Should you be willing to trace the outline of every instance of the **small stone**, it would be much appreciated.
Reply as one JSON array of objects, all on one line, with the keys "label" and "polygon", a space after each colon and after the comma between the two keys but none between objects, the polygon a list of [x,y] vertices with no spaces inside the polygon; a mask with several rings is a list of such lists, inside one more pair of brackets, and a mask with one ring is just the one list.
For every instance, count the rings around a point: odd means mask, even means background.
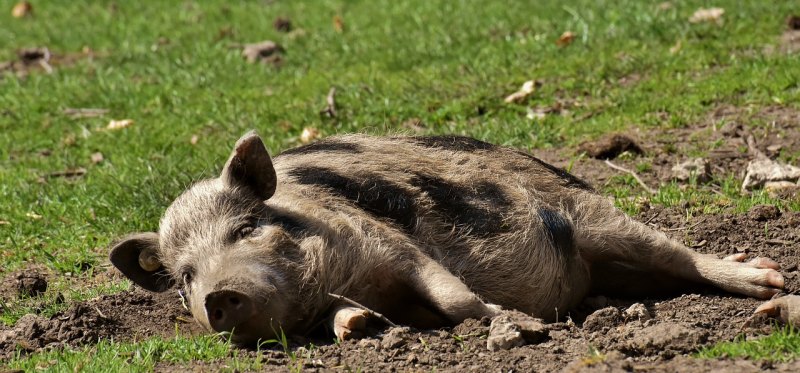
[{"label": "small stone", "polygon": [[517,311],[503,311],[503,314],[494,318],[491,322],[487,342],[487,348],[491,351],[506,350],[526,344],[538,343],[547,338],[549,331],[547,327],[542,320]]},{"label": "small stone", "polygon": [[711,167],[707,160],[700,158],[693,158],[683,162],[679,163],[672,167],[672,178],[681,181],[687,181],[694,177],[696,178],[697,182],[704,183],[711,180]]},{"label": "small stone", "polygon": [[769,182],[777,182],[786,181],[796,183],[800,180],[800,168],[791,165],[779,163],[769,159],[759,159],[748,162],[746,175],[742,185],[743,191],[751,190],[762,187]]},{"label": "small stone", "polygon": [[652,318],[651,314],[647,309],[645,305],[641,303],[635,303],[625,310],[623,314],[626,320],[633,320],[646,321]]},{"label": "small stone", "polygon": [[606,328],[610,328],[618,324],[622,317],[620,311],[614,307],[607,307],[596,311],[586,318],[583,324],[583,329],[587,331],[600,331]]},{"label": "small stone", "polygon": [[383,337],[381,343],[381,347],[384,349],[394,349],[399,348],[406,345],[409,332],[409,328],[405,327],[394,327],[387,332]]}]

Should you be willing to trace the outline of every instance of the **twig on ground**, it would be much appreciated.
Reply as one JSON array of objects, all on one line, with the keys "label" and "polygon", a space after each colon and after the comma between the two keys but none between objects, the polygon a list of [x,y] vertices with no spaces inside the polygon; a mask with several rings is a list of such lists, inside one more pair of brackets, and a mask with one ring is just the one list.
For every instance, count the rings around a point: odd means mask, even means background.
[{"label": "twig on ground", "polygon": [[398,325],[394,323],[387,318],[381,314],[372,310],[357,302],[344,296],[332,293],[328,293],[328,295],[338,300],[340,300],[362,309],[366,311],[373,316],[381,320],[387,324],[393,327],[397,327]]},{"label": "twig on ground", "polygon": [[648,193],[652,194],[656,194],[656,191],[643,182],[639,176],[633,171],[617,165],[613,163],[608,160],[605,160],[605,164],[611,168],[620,171],[630,174]]},{"label": "twig on ground", "polygon": [[769,159],[765,154],[758,149],[753,134],[747,134],[746,141],[748,147],[748,151],[750,155],[754,158],[759,160],[764,159]]},{"label": "twig on ground", "polygon": [[96,306],[94,307],[97,312],[101,318],[106,319],[108,319],[108,317]]},{"label": "twig on ground", "polygon": [[645,221],[644,220],[643,224],[647,225],[660,215],[663,210],[662,208],[661,210],[659,210],[652,216]]},{"label": "twig on ground", "polygon": [[336,117],[336,104],[335,100],[336,88],[332,86],[326,98],[326,108],[320,111],[320,114],[328,117],[332,118]]},{"label": "twig on ground", "polygon": [[108,109],[90,108],[65,108],[62,113],[69,116],[73,118],[88,118],[102,116],[108,113],[109,111]]}]

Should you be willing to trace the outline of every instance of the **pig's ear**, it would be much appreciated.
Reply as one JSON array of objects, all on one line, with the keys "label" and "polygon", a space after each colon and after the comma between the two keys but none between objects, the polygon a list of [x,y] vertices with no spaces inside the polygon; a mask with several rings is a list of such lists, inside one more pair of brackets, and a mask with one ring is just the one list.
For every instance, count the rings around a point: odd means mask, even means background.
[{"label": "pig's ear", "polygon": [[147,290],[155,292],[162,292],[172,287],[174,282],[171,275],[159,261],[157,255],[159,244],[159,234],[151,233],[140,233],[129,236],[116,243],[112,249],[109,257],[112,264],[137,285]]},{"label": "pig's ear", "polygon": [[240,138],[237,142],[234,149],[223,170],[220,178],[227,187],[238,187],[245,188],[251,191],[262,200],[267,200],[274,194],[276,187],[276,174],[270,157],[266,148],[261,139],[255,132],[251,131]]}]

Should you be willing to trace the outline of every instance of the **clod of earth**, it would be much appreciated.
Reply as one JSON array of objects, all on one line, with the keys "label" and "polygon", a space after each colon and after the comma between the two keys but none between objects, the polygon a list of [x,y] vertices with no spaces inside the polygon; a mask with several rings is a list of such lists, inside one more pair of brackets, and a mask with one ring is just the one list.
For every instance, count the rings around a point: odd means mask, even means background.
[{"label": "clod of earth", "polygon": [[800,16],[796,15],[789,15],[791,16],[787,17],[786,24],[788,29],[791,30],[800,30]]},{"label": "clod of earth", "polygon": [[693,328],[683,324],[677,323],[664,322],[635,331],[632,339],[627,346],[629,352],[648,355],[660,355],[667,358],[677,355],[694,351],[698,346],[707,342],[709,334],[706,330]]},{"label": "clod of earth", "polygon": [[696,178],[697,182],[703,183],[711,180],[711,168],[709,162],[703,158],[693,158],[686,161],[679,163],[672,167],[672,178],[679,181],[687,181],[694,177]]},{"label": "clod of earth", "polygon": [[626,320],[637,320],[643,322],[652,319],[652,316],[644,304],[640,303],[636,303],[627,308],[623,313],[623,315]]},{"label": "clod of earth", "polygon": [[272,41],[263,41],[258,43],[249,44],[243,45],[242,56],[250,63],[255,63],[260,62],[260,63],[277,65],[281,63],[282,59],[282,54],[286,51],[279,45]]},{"label": "clod of earth", "polygon": [[29,273],[21,273],[16,277],[17,287],[17,293],[19,297],[32,297],[39,296],[47,290],[48,284],[47,280],[43,275],[36,272],[31,272]]},{"label": "clod of earth", "polygon": [[583,329],[587,331],[597,331],[606,330],[619,324],[622,319],[622,313],[615,307],[605,307],[594,312],[586,318],[583,324]]},{"label": "clod of earth", "polygon": [[780,216],[781,212],[776,206],[772,205],[760,204],[752,207],[747,213],[748,217],[756,221],[767,221],[776,219]]},{"label": "clod of earth", "polygon": [[765,314],[776,319],[785,324],[791,325],[795,327],[800,327],[800,296],[796,295],[790,295],[771,300],[761,305],[755,310],[754,314]]},{"label": "clod of earth", "polygon": [[585,142],[581,144],[578,148],[579,153],[583,152],[592,158],[601,159],[613,159],[626,151],[631,153],[640,154],[644,154],[643,150],[636,141],[626,135],[618,134],[612,134],[595,141]]},{"label": "clod of earth", "polygon": [[515,311],[503,311],[502,315],[494,317],[491,322],[489,330],[489,335],[487,339],[487,346],[488,350],[493,351],[506,350],[526,344],[533,344],[538,343],[544,340],[548,337],[549,329],[541,319],[534,318],[521,312]]},{"label": "clod of earth", "polygon": [[783,182],[797,183],[800,178],[800,168],[768,159],[756,159],[748,163],[746,174],[742,187],[742,191],[748,191],[763,187],[770,187],[774,188],[783,185],[789,185]]}]

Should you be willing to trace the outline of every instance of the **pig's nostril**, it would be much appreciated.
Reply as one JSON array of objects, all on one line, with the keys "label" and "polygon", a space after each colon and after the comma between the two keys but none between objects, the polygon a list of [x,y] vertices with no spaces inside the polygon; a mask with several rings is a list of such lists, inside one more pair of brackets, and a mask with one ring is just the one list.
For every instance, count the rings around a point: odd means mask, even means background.
[{"label": "pig's nostril", "polygon": [[238,306],[241,302],[238,297],[230,297],[229,300],[230,304],[234,306]]},{"label": "pig's nostril", "polygon": [[223,310],[218,308],[214,311],[213,316],[214,317],[216,321],[221,321],[224,317],[224,312]]}]

